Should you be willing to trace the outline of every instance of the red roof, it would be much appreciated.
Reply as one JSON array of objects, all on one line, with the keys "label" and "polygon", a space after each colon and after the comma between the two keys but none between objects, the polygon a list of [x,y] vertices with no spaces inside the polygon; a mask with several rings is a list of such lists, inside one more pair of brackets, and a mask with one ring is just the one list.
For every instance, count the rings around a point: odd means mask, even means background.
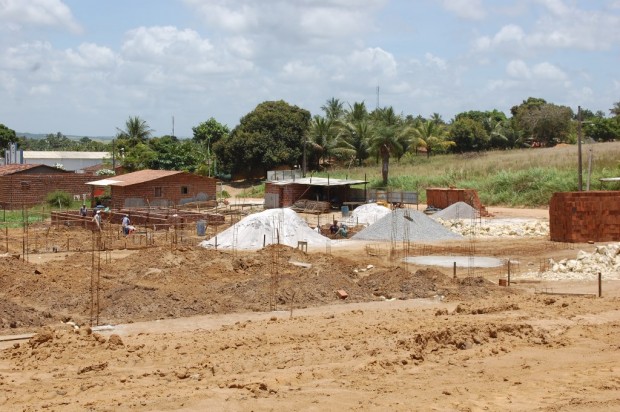
[{"label": "red roof", "polygon": [[120,175],[107,177],[99,181],[87,182],[87,184],[95,185],[99,182],[105,182],[104,186],[118,186],[122,187],[147,182],[174,175],[186,173],[182,171],[156,170],[147,170],[149,169]]},{"label": "red roof", "polygon": [[10,164],[8,165],[0,166],[0,176],[4,176],[13,174],[35,168],[44,167],[42,168],[52,169],[56,173],[61,172],[61,170],[53,167],[41,164]]}]

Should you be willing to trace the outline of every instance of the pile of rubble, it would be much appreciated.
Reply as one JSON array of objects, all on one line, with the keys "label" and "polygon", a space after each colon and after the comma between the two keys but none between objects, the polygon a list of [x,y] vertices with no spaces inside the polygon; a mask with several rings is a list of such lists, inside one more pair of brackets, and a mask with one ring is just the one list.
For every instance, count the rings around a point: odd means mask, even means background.
[{"label": "pile of rubble", "polygon": [[542,237],[549,236],[549,222],[533,219],[496,219],[492,220],[480,219],[456,219],[450,220],[436,219],[439,223],[448,228],[453,232],[465,236],[498,237]]},{"label": "pile of rubble", "polygon": [[594,280],[598,278],[598,274],[601,273],[603,279],[612,280],[620,280],[620,243],[616,243],[596,247],[594,252],[590,253],[583,251],[579,251],[576,259],[564,259],[557,262],[552,259],[549,260],[549,270],[542,272],[529,272],[518,275],[517,277],[527,279],[558,280]]}]

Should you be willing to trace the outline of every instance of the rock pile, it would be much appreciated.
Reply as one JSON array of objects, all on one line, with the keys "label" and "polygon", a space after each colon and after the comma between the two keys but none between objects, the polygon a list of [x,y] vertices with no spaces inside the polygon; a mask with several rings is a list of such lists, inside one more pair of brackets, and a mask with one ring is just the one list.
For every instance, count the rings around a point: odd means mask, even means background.
[{"label": "rock pile", "polygon": [[352,239],[363,240],[404,241],[408,240],[415,241],[432,241],[456,239],[462,238],[462,236],[451,231],[421,212],[408,209],[397,209],[383,217],[373,224],[367,227],[352,237]]},{"label": "rock pile", "polygon": [[543,272],[528,272],[517,276],[520,278],[524,278],[550,280],[596,280],[600,272],[603,279],[612,280],[620,280],[620,243],[597,246],[594,252],[590,253],[583,251],[579,251],[576,259],[564,259],[557,262],[550,258],[549,265],[550,269]]},{"label": "rock pile", "polygon": [[431,215],[430,214],[431,218],[436,219],[448,220],[461,219],[473,219],[480,216],[478,211],[474,208],[465,202],[460,201],[453,204]]},{"label": "rock pile", "polygon": [[460,219],[446,220],[439,218],[437,221],[453,232],[465,236],[498,237],[539,237],[549,236],[549,222],[530,219],[507,219],[485,220],[476,220]]}]

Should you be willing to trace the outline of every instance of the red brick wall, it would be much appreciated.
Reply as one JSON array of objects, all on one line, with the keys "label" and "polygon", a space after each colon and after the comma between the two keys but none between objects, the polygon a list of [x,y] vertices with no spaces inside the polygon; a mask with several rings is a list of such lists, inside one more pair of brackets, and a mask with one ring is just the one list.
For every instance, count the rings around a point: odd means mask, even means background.
[{"label": "red brick wall", "polygon": [[[187,173],[183,173],[165,177],[155,180],[124,187],[116,186],[111,187],[112,208],[119,209],[125,207],[125,203],[126,199],[142,199],[145,205],[159,205],[166,203],[171,206],[180,204],[182,199],[186,199],[195,198],[199,193],[203,193],[207,194],[210,201],[216,197],[216,179]],[[161,197],[155,197],[155,187],[161,188]],[[187,186],[188,192],[185,194],[181,193],[181,187]]]},{"label": "red brick wall", "polygon": [[597,242],[620,241],[620,191],[592,191],[590,192],[562,192],[554,193],[551,199],[549,211],[550,221],[550,240],[555,241],[575,243],[593,241]]},{"label": "red brick wall", "polygon": [[89,175],[72,173],[52,174],[25,174],[17,173],[12,175],[0,176],[0,204],[3,208],[10,209],[18,209],[23,206],[30,206],[44,202],[48,193],[58,190],[64,191],[74,195],[91,194],[91,187],[84,183],[93,180],[93,176]]},{"label": "red brick wall", "polygon": [[437,208],[443,209],[453,204],[461,201],[468,204],[474,208],[480,211],[482,216],[487,215],[486,208],[481,203],[476,190],[472,189],[435,188],[426,188],[426,202],[428,206],[433,206]]}]

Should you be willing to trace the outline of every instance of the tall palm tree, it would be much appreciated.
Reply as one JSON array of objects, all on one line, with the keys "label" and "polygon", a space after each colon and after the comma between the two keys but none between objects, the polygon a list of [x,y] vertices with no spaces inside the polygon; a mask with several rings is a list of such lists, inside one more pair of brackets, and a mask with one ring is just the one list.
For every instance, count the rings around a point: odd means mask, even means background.
[{"label": "tall palm tree", "polygon": [[373,112],[376,124],[375,132],[370,139],[369,144],[371,151],[381,158],[382,165],[381,169],[382,173],[383,185],[387,187],[389,172],[389,161],[391,155],[400,156],[404,151],[404,134],[408,133],[407,129],[402,127],[402,120],[400,116],[396,115],[392,107],[377,109]]},{"label": "tall palm tree", "polygon": [[311,122],[308,136],[309,136],[308,144],[312,150],[316,155],[316,167],[320,166],[321,160],[325,163],[329,161],[330,155],[336,146],[338,131],[334,120],[315,115]]},{"label": "tall palm tree", "polygon": [[349,105],[349,110],[346,111],[346,116],[347,121],[355,123],[360,122],[364,120],[368,117],[368,112],[364,102],[354,102],[353,106]]},{"label": "tall palm tree", "polygon": [[125,140],[127,142],[127,146],[131,147],[135,146],[139,143],[145,143],[151,136],[153,129],[151,129],[147,122],[138,116],[130,116],[125,123],[125,129],[118,129],[117,138]]},{"label": "tall palm tree", "polygon": [[343,154],[351,156],[349,158],[356,160],[357,165],[360,166],[364,160],[368,158],[369,154],[369,143],[374,134],[374,130],[368,121],[364,120],[359,122],[349,122],[344,124],[340,130],[337,146]]},{"label": "tall palm tree", "polygon": [[338,120],[342,118],[345,113],[344,106],[343,102],[336,98],[332,97],[331,99],[327,100],[326,104],[320,107],[324,111],[327,118],[333,120]]}]

